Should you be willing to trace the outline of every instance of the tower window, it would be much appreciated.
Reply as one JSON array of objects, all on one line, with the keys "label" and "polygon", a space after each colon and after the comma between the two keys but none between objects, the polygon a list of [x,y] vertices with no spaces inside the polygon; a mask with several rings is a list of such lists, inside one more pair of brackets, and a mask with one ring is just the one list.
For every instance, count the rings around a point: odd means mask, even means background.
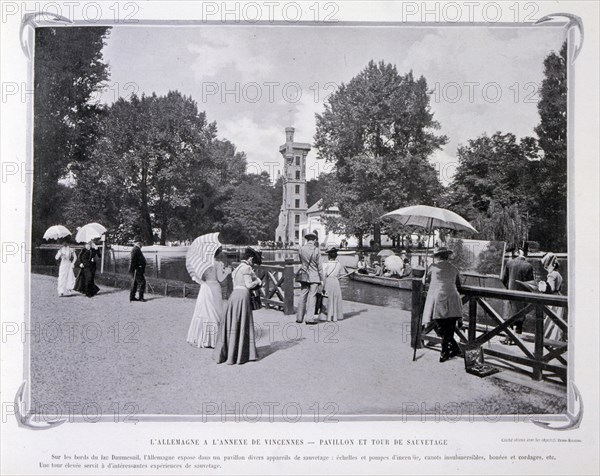
[{"label": "tower window", "polygon": [[300,178],[300,171],[296,171],[295,173],[295,177],[298,181]]},{"label": "tower window", "polygon": [[295,233],[295,239],[298,240],[299,238],[299,230],[296,230]]},{"label": "tower window", "polygon": [[301,164],[301,158],[300,156],[296,156],[295,159],[297,167],[298,166],[302,165]]},{"label": "tower window", "polygon": [[295,192],[296,194],[300,194],[300,187],[301,186],[297,185],[295,187]]},{"label": "tower window", "polygon": [[295,216],[295,224],[299,224],[300,222],[300,216],[301,215],[297,214]]},{"label": "tower window", "polygon": [[295,201],[295,208],[300,208],[300,201],[301,200],[297,199]]}]

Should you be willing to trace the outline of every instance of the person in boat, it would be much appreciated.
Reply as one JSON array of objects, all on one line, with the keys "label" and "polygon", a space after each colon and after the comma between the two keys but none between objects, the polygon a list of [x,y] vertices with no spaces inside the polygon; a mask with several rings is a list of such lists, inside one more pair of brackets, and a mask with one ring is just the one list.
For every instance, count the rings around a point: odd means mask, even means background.
[{"label": "person in boat", "polygon": [[410,260],[408,258],[406,250],[402,250],[400,254],[400,257],[403,261],[403,268],[401,277],[403,278],[411,276],[412,272],[412,268],[410,264]]},{"label": "person in boat", "polygon": [[357,273],[362,274],[368,274],[367,264],[363,254],[361,252],[358,256],[357,271]]},{"label": "person in boat", "polygon": [[383,269],[379,262],[377,261],[376,260],[373,264],[374,270],[374,275],[377,276],[382,276],[383,274]]},{"label": "person in boat", "polygon": [[441,247],[432,255],[439,260],[430,266],[424,282],[430,282],[423,313],[423,324],[435,320],[437,330],[442,339],[442,349],[439,361],[444,362],[451,358],[461,355],[460,347],[454,338],[457,322],[462,316],[462,303],[459,291],[461,282],[458,268],[448,261],[452,251],[445,247]]}]

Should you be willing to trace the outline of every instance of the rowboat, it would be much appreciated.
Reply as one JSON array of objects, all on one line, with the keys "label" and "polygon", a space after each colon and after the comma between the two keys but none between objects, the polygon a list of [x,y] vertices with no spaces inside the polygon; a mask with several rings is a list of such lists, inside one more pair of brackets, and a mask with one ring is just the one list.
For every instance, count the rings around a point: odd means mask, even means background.
[{"label": "rowboat", "polygon": [[420,279],[418,278],[395,278],[378,276],[361,274],[357,273],[350,274],[350,279],[354,281],[361,282],[382,286],[408,290],[412,289],[412,283],[414,279]]}]

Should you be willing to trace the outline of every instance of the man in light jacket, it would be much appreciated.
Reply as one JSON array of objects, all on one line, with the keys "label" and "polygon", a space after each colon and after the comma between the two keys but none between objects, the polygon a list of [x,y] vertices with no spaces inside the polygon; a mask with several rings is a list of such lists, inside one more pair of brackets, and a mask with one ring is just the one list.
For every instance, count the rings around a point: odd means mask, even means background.
[{"label": "man in light jacket", "polygon": [[305,271],[303,279],[301,281],[301,291],[296,320],[297,323],[316,324],[313,319],[316,303],[316,294],[320,284],[322,286],[324,274],[319,250],[316,244],[317,236],[313,233],[309,233],[304,236],[306,242],[299,250],[299,256],[301,263],[301,270]]}]

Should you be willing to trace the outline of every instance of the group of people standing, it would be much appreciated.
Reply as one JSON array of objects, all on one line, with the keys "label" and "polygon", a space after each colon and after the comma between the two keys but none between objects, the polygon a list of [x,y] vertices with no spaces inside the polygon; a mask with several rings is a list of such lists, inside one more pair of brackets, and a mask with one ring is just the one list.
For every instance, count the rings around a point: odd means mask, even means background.
[{"label": "group of people standing", "polygon": [[[263,284],[253,271],[254,266],[262,264],[262,252],[256,247],[247,247],[241,263],[232,271],[224,265],[222,261],[215,260],[215,264],[207,269],[201,278],[195,280],[201,285],[186,340],[192,345],[199,348],[213,348],[217,363],[240,364],[257,360],[258,356],[256,345],[251,299],[251,293]],[[224,312],[221,285],[231,273],[233,284],[233,291],[228,300]],[[214,257],[218,258],[223,248],[217,248]]]},{"label": "group of people standing", "polygon": [[[83,249],[77,254],[74,248],[71,247],[70,240],[64,239],[61,246],[54,258],[59,262],[59,273],[57,287],[59,297],[69,296],[72,291],[76,291],[90,298],[94,296],[99,292],[99,288],[95,283],[95,278],[97,263],[101,256],[100,251],[96,244],[92,241],[85,244]],[[75,270],[79,271],[75,278]]]},{"label": "group of people standing", "polygon": [[304,323],[309,325],[318,323],[323,310],[322,301],[323,297],[327,298],[326,315],[327,321],[337,321],[343,319],[343,311],[341,287],[338,279],[349,274],[346,268],[337,260],[338,248],[332,246],[325,251],[329,259],[324,263],[322,262],[319,248],[317,244],[317,235],[313,233],[308,233],[304,236],[305,244],[299,248],[300,269],[296,275],[296,279],[300,284],[300,296],[296,318],[297,323]]},{"label": "group of people standing", "polygon": [[[440,363],[462,354],[461,350],[454,337],[458,322],[462,317],[462,301],[460,295],[461,282],[459,269],[448,261],[453,251],[441,246],[433,255],[438,261],[430,265],[424,280],[429,286],[423,312],[423,324],[434,320],[436,324],[436,330],[442,340],[442,347],[440,357]],[[529,286],[530,290],[551,294],[560,294],[563,280],[559,272],[559,263],[557,257],[552,253],[546,253],[540,261],[547,274],[546,279],[534,285],[534,272],[533,265],[526,259],[526,248],[515,248],[511,259],[506,263],[502,277],[503,283],[508,290],[523,290],[523,286]],[[544,323],[544,338],[559,341],[565,339],[562,331],[554,321],[547,317]],[[507,300],[507,308],[504,312],[507,317],[515,314],[525,307],[525,303]],[[522,333],[526,315],[522,315],[513,325],[517,335]],[[509,337],[500,342],[506,345],[515,345],[515,341]],[[563,308],[554,308],[553,312],[561,319]]]}]

